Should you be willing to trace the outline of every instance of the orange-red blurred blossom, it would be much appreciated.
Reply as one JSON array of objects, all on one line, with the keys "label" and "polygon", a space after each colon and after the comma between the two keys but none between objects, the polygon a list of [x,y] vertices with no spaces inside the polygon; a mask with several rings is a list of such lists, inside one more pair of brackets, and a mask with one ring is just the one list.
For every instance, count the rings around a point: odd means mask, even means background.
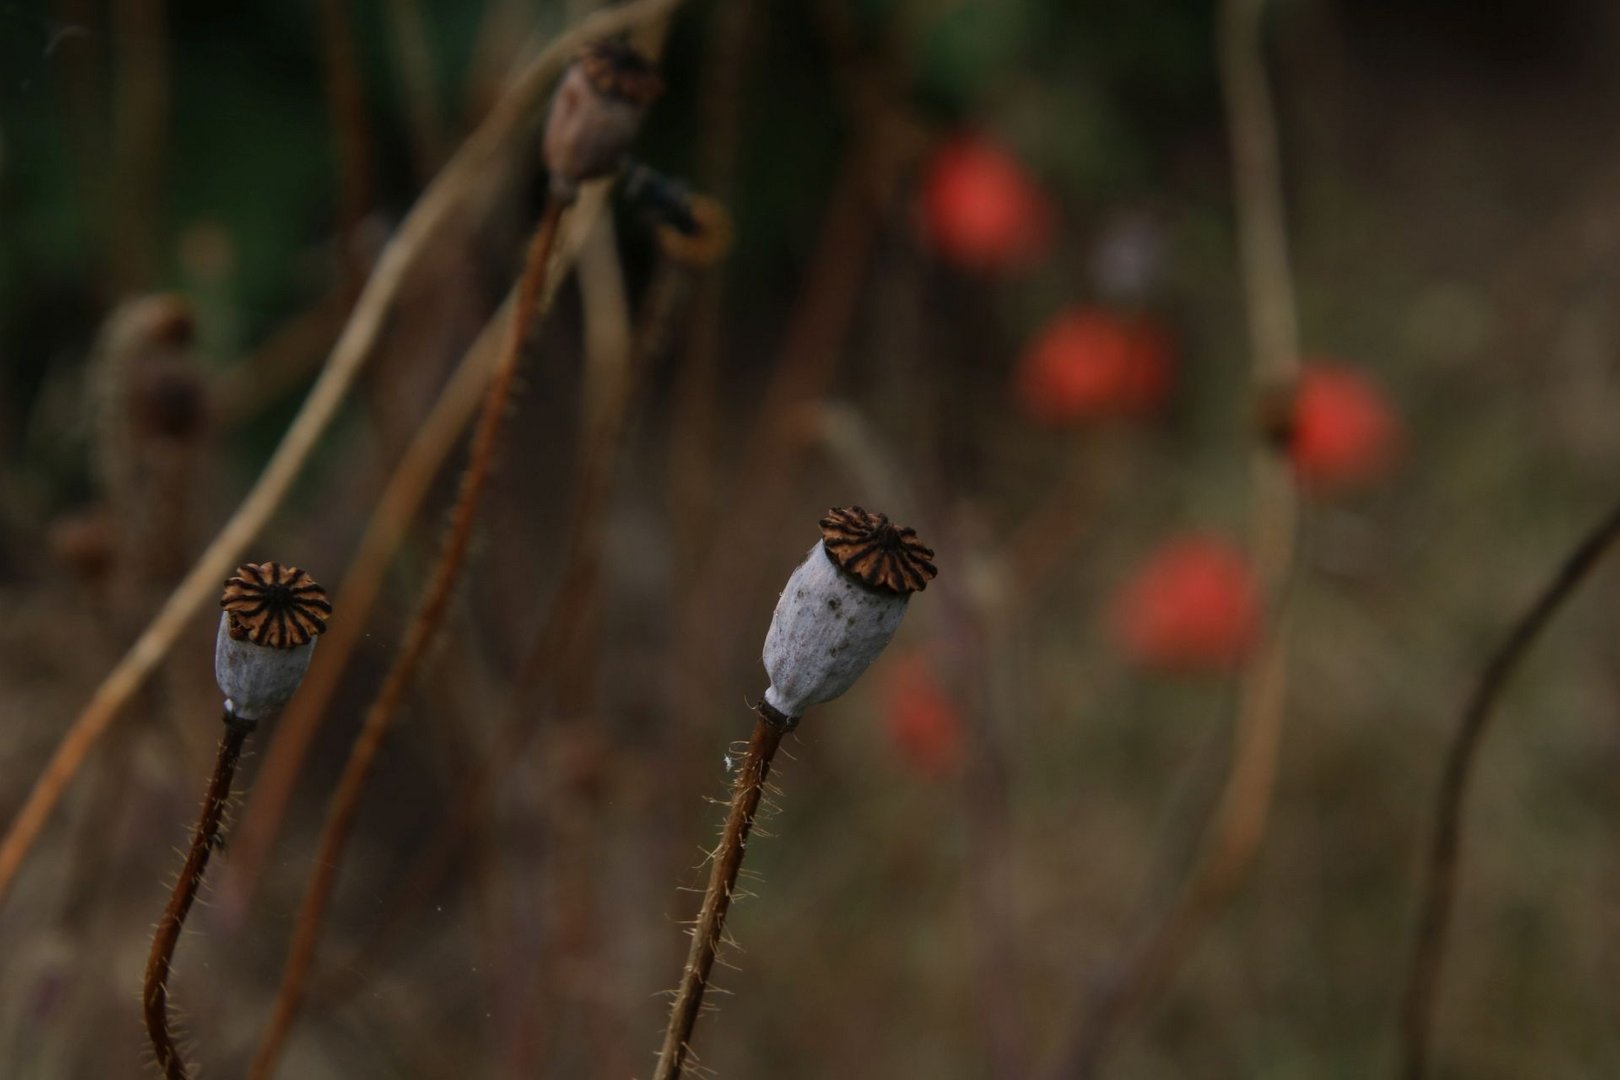
[{"label": "orange-red blurred blossom", "polygon": [[920,207],[925,240],[943,260],[965,270],[983,273],[1023,270],[1040,262],[1049,251],[1056,214],[1051,201],[1013,155],[994,141],[979,135],[961,133],[940,144],[924,167]]},{"label": "orange-red blurred blossom", "polygon": [[1287,437],[1287,450],[1302,485],[1320,494],[1365,487],[1386,477],[1398,459],[1402,436],[1396,413],[1380,387],[1361,372],[1335,363],[1318,361],[1304,366],[1296,385]]},{"label": "orange-red blurred blossom", "polygon": [[941,685],[927,656],[920,653],[910,653],[892,660],[886,667],[882,693],[882,707],[886,730],[892,747],[903,762],[926,777],[937,779],[952,775],[962,764],[965,738],[963,719],[956,705]]},{"label": "orange-red blurred blossom", "polygon": [[1122,646],[1133,661],[1149,669],[1175,673],[1227,671],[1241,662],[1255,641],[1259,628],[1261,607],[1254,575],[1243,553],[1219,537],[1197,533],[1181,536],[1160,547],[1117,593],[1113,608],[1114,628]]},{"label": "orange-red blurred blossom", "polygon": [[1172,334],[1146,313],[1120,313],[1101,308],[1077,306],[1060,311],[1027,348],[1018,364],[1014,388],[1021,409],[1038,422],[1055,426],[1112,418],[1133,418],[1151,415],[1163,407],[1170,391],[1174,351]]}]

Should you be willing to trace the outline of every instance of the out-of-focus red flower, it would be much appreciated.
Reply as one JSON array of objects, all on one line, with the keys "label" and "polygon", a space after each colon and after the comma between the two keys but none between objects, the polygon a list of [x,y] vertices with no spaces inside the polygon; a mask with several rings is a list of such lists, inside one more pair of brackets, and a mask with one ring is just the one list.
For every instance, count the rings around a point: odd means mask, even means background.
[{"label": "out-of-focus red flower", "polygon": [[1059,312],[1030,344],[1019,361],[1014,390],[1024,411],[1039,422],[1056,426],[1114,417],[1138,417],[1152,414],[1162,406],[1170,389],[1174,347],[1170,333],[1148,315],[1119,314],[1102,308],[1072,307]]},{"label": "out-of-focus red flower", "polygon": [[939,146],[925,167],[921,197],[922,223],[928,243],[945,260],[965,270],[994,273],[1020,270],[1040,262],[1047,253],[1055,214],[1051,202],[1014,156],[998,144],[978,135],[957,135]]},{"label": "out-of-focus red flower", "polygon": [[1298,379],[1288,433],[1288,451],[1300,481],[1312,489],[1324,493],[1365,487],[1387,476],[1398,457],[1400,426],[1393,408],[1379,386],[1358,371],[1331,363],[1318,363],[1306,365]]},{"label": "out-of-focus red flower", "polygon": [[1194,533],[1171,541],[1154,553],[1117,594],[1113,611],[1116,631],[1126,652],[1138,664],[1155,670],[1184,673],[1227,670],[1242,661],[1258,632],[1260,607],[1256,585],[1244,555],[1221,538]]},{"label": "out-of-focus red flower", "polygon": [[900,759],[910,767],[930,778],[940,778],[950,775],[960,766],[964,751],[964,727],[960,713],[937,679],[929,660],[919,653],[899,658],[889,664],[883,690],[883,711],[890,743]]}]

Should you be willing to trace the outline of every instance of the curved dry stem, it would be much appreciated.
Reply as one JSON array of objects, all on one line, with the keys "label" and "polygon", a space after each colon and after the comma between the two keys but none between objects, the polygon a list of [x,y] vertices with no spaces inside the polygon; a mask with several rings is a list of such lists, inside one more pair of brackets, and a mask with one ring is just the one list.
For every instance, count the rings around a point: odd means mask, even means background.
[{"label": "curved dry stem", "polygon": [[462,778],[450,810],[419,848],[396,893],[398,900],[342,969],[351,971],[368,968],[402,930],[408,907],[430,893],[450,870],[490,790],[513,761],[520,760],[536,726],[518,707],[525,694],[552,672],[561,652],[571,612],[580,606],[592,572],[590,564],[600,543],[603,511],[624,447],[624,434],[636,396],[653,362],[669,350],[680,312],[687,306],[697,269],[666,260],[651,282],[629,369],[614,382],[609,399],[581,457],[563,550],[562,570],[541,628],[520,666],[504,717],[491,749]]},{"label": "curved dry stem", "polygon": [[226,730],[222,738],[215,767],[185,861],[166,908],[157,926],[146,969],[143,996],[144,1017],[158,1065],[168,1080],[186,1080],[187,1070],[170,1028],[168,1010],[168,983],[173,955],[187,915],[196,898],[212,852],[222,843],[222,821],[230,798],[232,781],[246,738],[255,726],[253,722],[241,720],[227,712],[224,718]]},{"label": "curved dry stem", "polygon": [[[1284,718],[1290,585],[1297,559],[1299,516],[1297,492],[1286,463],[1265,449],[1255,451],[1252,467],[1251,538],[1254,562],[1271,611],[1266,636],[1243,671],[1233,738],[1232,759],[1213,821],[1204,833],[1194,865],[1165,914],[1096,999],[1060,1075],[1082,1077],[1096,1075],[1117,1031],[1134,1017],[1177,968],[1209,922],[1243,880],[1263,837],[1271,805]],[[1288,255],[1273,105],[1267,84],[1262,45],[1263,0],[1226,0],[1221,9],[1220,62],[1232,149],[1237,226],[1253,352],[1251,383],[1257,393],[1290,380],[1297,369],[1297,320]]]},{"label": "curved dry stem", "polygon": [[690,1042],[717,953],[736,882],[772,761],[788,728],[759,715],[736,778],[720,842],[710,855],[711,875],[698,916],[692,930],[692,941],[656,1066],[653,1080],[676,1080],[683,1075],[691,1052]]},{"label": "curved dry stem", "polygon": [[[256,888],[270,850],[278,836],[306,754],[355,647],[362,640],[389,569],[445,459],[454,450],[486,390],[498,358],[501,335],[510,322],[514,298],[510,295],[472,344],[402,455],[372,511],[336,597],[345,617],[329,629],[296,698],[278,720],[233,847],[233,857],[220,891],[220,907],[238,917]],[[593,186],[581,194],[560,237],[541,301],[542,311],[548,309],[559,283],[606,202],[607,191]]]},{"label": "curved dry stem", "polygon": [[97,689],[64,736],[0,842],[0,901],[4,900],[17,871],[68,786],[99,739],[173,645],[189,620],[211,601],[228,573],[280,504],[345,398],[380,336],[387,315],[410,269],[425,255],[444,224],[491,176],[505,173],[517,143],[535,121],[538,101],[569,57],[585,43],[643,23],[673,8],[679,0],[639,0],[582,21],[578,28],[562,36],[507,87],[496,106],[420,198],[382,254],[319,378],[250,492],[134,644]]},{"label": "curved dry stem", "polygon": [[550,199],[531,244],[501,357],[485,396],[443,547],[404,642],[366,715],[332,799],[312,877],[299,912],[288,959],[270,1023],[250,1071],[252,1080],[264,1080],[272,1075],[282,1047],[301,1006],[324,915],[334,887],[347,839],[375,757],[421,661],[440,626],[464,565],[478,507],[492,467],[524,341],[539,312],[549,258],[564,206]]},{"label": "curved dry stem", "polygon": [[1428,858],[1415,940],[1402,1003],[1400,1075],[1409,1080],[1421,1080],[1427,1073],[1429,1038],[1456,887],[1463,816],[1472,771],[1496,703],[1525,656],[1561,607],[1620,538],[1620,507],[1618,503],[1565,559],[1536,599],[1514,624],[1486,664],[1467,700],[1449,751],[1437,801],[1434,835]]}]

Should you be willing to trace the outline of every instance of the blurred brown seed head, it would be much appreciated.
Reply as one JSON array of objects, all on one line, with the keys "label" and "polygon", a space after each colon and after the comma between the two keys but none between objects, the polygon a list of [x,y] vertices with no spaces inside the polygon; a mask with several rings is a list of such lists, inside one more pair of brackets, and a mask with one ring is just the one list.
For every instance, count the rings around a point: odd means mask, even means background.
[{"label": "blurred brown seed head", "polygon": [[662,80],[650,61],[624,42],[606,41],[586,47],[564,75],[554,95],[546,124],[543,151],[553,197],[572,202],[581,183],[613,173],[619,168],[638,129],[646,109],[662,90]]},{"label": "blurred brown seed head", "polygon": [[178,441],[189,441],[201,433],[205,423],[207,394],[201,373],[190,363],[172,358],[156,359],[134,376],[131,391],[131,405],[136,434]]},{"label": "blurred brown seed head", "polygon": [[117,533],[110,516],[103,509],[92,509],[61,516],[50,524],[47,541],[52,557],[85,582],[94,586],[104,580],[114,561],[117,548]]}]

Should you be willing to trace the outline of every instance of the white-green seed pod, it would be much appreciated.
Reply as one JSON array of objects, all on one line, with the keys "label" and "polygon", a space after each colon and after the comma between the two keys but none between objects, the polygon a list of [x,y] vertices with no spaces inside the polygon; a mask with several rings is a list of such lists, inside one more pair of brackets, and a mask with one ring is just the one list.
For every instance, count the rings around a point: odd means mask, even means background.
[{"label": "white-green seed pod", "polygon": [[226,699],[226,709],[232,716],[249,722],[267,719],[279,712],[296,690],[308,668],[317,636],[324,631],[331,608],[324,591],[302,569],[271,562],[262,564],[243,564],[227,582],[221,601],[223,610],[216,638],[215,665],[216,680]]},{"label": "white-green seed pod", "polygon": [[889,642],[899,625],[912,592],[923,589],[936,572],[931,560],[934,553],[917,539],[913,529],[894,527],[885,516],[852,507],[832,510],[821,522],[823,536],[791,576],[776,606],[764,646],[763,661],[771,682],[764,702],[784,718],[798,718],[809,706],[835,698],[849,689]]}]

